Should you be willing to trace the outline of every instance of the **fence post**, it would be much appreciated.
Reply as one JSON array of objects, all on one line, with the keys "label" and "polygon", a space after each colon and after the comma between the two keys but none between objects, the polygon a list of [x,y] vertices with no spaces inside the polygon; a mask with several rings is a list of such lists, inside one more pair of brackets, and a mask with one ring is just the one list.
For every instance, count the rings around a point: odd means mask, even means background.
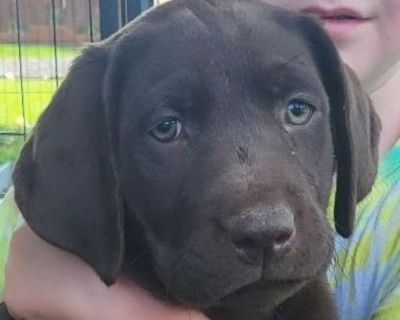
[{"label": "fence post", "polygon": [[106,38],[118,30],[120,26],[120,13],[119,15],[120,8],[119,1],[99,0],[100,27],[100,36],[101,40]]},{"label": "fence post", "polygon": [[106,38],[115,32],[124,24],[138,16],[142,12],[152,6],[154,1],[152,0],[120,0],[116,1],[104,0],[99,0],[100,16],[100,35],[102,40]]},{"label": "fence post", "polygon": [[128,21],[132,20],[146,10],[152,6],[154,1],[152,0],[126,0],[127,8],[127,15]]}]

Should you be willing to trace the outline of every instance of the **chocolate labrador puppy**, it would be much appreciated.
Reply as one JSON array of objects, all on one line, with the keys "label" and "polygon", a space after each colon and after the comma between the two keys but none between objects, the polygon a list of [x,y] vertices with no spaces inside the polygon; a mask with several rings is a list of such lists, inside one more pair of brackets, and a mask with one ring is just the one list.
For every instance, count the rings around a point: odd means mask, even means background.
[{"label": "chocolate labrador puppy", "polygon": [[184,304],[202,310],[214,320],[337,319],[334,304],[326,284],[325,273],[333,254],[333,235],[326,214],[331,186],[335,183],[334,219],[337,232],[347,238],[351,233],[356,202],[365,196],[371,188],[376,171],[379,122],[366,95],[351,72],[341,62],[334,46],[318,24],[309,18],[252,0],[175,0],[147,12],[110,38],[86,49],[76,61],[23,149],[14,174],[16,200],[27,222],[38,235],[57,246],[77,254],[94,268],[105,283],[111,285],[122,271],[159,298],[171,303]]}]

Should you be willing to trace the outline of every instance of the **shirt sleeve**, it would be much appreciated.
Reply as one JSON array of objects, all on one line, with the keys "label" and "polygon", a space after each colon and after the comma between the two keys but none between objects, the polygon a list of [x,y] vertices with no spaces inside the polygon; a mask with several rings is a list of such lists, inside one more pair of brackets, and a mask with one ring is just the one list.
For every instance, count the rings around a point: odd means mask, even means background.
[{"label": "shirt sleeve", "polygon": [[383,300],[381,304],[377,309],[372,319],[375,320],[400,320],[400,283],[397,284],[397,285],[391,293]]},{"label": "shirt sleeve", "polygon": [[11,237],[16,228],[21,224],[23,220],[16,205],[14,201],[14,196],[12,188],[6,195],[4,199],[0,200],[0,301],[3,301],[3,295],[5,276],[5,267],[6,261],[8,254]]},{"label": "shirt sleeve", "polygon": [[[386,276],[382,284],[382,288],[386,288],[378,306],[376,309],[372,318],[374,320],[400,320],[400,219],[397,218],[400,217],[400,196],[397,202],[396,200],[396,209],[394,211],[394,215],[397,219],[395,221],[391,221],[393,229],[389,231],[382,253],[383,260],[391,267],[386,269]],[[393,226],[397,223],[397,228]]]},{"label": "shirt sleeve", "polygon": [[334,290],[341,320],[400,320],[400,181],[393,184],[383,180],[373,191],[365,201],[359,205],[355,231],[351,239],[343,239],[337,236],[335,245],[337,253],[333,270],[332,268]]}]

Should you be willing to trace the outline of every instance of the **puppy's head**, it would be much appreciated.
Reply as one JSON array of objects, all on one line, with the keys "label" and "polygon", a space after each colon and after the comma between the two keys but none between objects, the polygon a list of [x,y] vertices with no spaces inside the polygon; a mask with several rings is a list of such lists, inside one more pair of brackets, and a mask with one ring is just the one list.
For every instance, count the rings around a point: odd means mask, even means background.
[{"label": "puppy's head", "polygon": [[254,1],[218,1],[180,0],[152,10],[106,41],[88,48],[75,63],[23,150],[14,175],[17,202],[29,225],[45,239],[56,245],[76,253],[93,266],[106,283],[112,283],[123,265],[145,275],[170,297],[178,301],[203,307],[225,304],[277,304],[300,288],[305,282],[324,273],[332,255],[332,237],[325,215],[334,175],[336,186],[335,219],[337,231],[345,237],[351,233],[355,202],[369,192],[376,170],[376,151],[379,123],[368,100],[349,71],[342,65],[332,44],[315,21]]}]

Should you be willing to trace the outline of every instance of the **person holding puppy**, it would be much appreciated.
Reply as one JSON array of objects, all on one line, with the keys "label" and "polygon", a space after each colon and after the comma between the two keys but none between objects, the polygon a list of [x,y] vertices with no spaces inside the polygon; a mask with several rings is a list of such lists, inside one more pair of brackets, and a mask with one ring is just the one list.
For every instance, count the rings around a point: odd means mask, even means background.
[{"label": "person holding puppy", "polygon": [[[380,146],[380,163],[377,181],[369,196],[358,206],[354,235],[348,240],[337,238],[336,244],[337,256],[330,274],[341,318],[351,320],[364,319],[387,320],[400,319],[400,134],[400,106],[398,101],[400,82],[400,3],[396,0],[297,0],[263,0],[266,2],[309,14],[319,19],[336,44],[345,62],[353,68],[370,94],[382,123],[382,132]],[[166,306],[155,299],[127,279],[120,278],[114,286],[107,288],[91,268],[72,255],[49,245],[35,235],[27,226],[23,226],[15,234],[12,241],[7,273],[5,297],[8,307],[16,318],[67,319],[207,319],[196,311]]]},{"label": "person holding puppy", "polygon": [[352,0],[348,1],[336,0],[268,0],[267,2],[312,15],[321,21],[324,27],[336,44],[344,61],[356,72],[364,87],[369,92],[382,124],[382,130],[379,153],[380,157],[378,176],[374,187],[366,199],[358,204],[354,235],[348,241],[337,236],[335,265],[332,269],[331,277],[341,318],[347,320],[368,319],[383,320],[400,319],[400,139],[400,109],[398,88],[400,88],[400,37],[398,31],[400,27],[400,2],[395,0]]}]

